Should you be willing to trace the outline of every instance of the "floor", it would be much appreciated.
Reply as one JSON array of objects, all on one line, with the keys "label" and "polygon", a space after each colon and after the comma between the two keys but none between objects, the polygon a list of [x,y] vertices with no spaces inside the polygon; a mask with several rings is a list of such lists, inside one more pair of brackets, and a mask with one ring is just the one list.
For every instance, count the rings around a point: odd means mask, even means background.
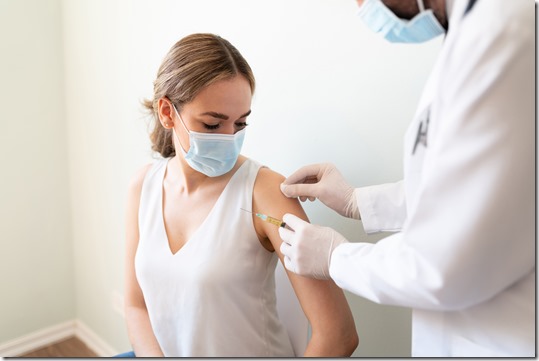
[{"label": "floor", "polygon": [[76,338],[72,337],[63,341],[47,346],[19,356],[18,357],[28,358],[45,357],[53,358],[54,357],[89,357],[87,358],[99,357],[95,353],[88,348],[83,342]]}]

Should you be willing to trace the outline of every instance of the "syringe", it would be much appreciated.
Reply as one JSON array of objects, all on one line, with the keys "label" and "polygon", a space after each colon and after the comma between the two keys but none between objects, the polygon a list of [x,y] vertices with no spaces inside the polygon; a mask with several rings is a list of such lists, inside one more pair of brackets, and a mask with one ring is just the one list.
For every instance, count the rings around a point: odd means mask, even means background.
[{"label": "syringe", "polygon": [[287,227],[286,223],[281,220],[278,219],[261,213],[257,213],[241,208],[240,209],[242,210],[253,214],[257,217],[258,217],[264,221],[275,225],[279,227],[286,228],[290,229],[291,228]]}]

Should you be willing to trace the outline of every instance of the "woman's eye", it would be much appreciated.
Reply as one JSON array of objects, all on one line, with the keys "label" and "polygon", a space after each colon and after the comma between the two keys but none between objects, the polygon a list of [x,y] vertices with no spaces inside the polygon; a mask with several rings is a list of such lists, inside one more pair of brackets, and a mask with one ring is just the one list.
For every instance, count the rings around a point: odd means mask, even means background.
[{"label": "woman's eye", "polygon": [[247,122],[239,122],[234,124],[239,128],[244,128],[249,125]]},{"label": "woman's eye", "polygon": [[218,124],[216,124],[212,125],[204,123],[204,127],[209,130],[214,130],[219,128],[220,126],[219,122]]}]

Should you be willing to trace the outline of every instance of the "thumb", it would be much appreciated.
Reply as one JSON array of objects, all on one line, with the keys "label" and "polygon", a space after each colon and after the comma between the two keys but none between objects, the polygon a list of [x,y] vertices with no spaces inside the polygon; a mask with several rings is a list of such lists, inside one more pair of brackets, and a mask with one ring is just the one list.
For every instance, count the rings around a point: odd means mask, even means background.
[{"label": "thumb", "polygon": [[304,197],[308,197],[313,199],[318,197],[318,189],[317,184],[288,184],[282,183],[280,186],[281,192],[286,196],[290,198]]},{"label": "thumb", "polygon": [[306,183],[312,183],[318,181],[319,175],[324,165],[320,164],[314,164],[306,166],[299,169],[287,178],[284,182],[285,184]]}]

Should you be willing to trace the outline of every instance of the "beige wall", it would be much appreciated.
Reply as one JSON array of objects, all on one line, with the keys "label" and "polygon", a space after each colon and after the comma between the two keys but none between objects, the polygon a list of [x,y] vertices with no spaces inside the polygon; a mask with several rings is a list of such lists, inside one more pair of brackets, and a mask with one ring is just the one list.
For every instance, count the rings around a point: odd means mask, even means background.
[{"label": "beige wall", "polygon": [[[0,297],[1,332],[0,342],[69,318],[78,318],[118,352],[129,348],[123,319],[114,307],[123,288],[123,229],[125,194],[128,181],[137,168],[152,160],[140,100],[151,95],[152,83],[161,59],[176,40],[192,32],[216,32],[235,44],[251,64],[258,82],[243,153],[286,175],[305,163],[334,161],[349,181],[357,186],[398,180],[402,173],[401,156],[402,138],[442,40],[420,45],[390,45],[364,28],[357,17],[354,0],[57,0],[0,0],[0,14],[3,40],[19,51],[0,59],[0,70],[10,81],[2,88],[3,122],[9,131],[1,134],[5,169],[0,188],[8,201],[2,204],[2,240],[0,252],[2,285],[7,284],[8,298]],[[410,356],[410,311],[376,304],[348,294],[362,343],[354,356]],[[381,237],[366,237],[360,223],[342,219],[318,203],[304,205],[311,221],[336,228],[352,240],[374,241]],[[24,75],[22,83],[12,69],[23,61],[32,72]],[[29,43],[44,49],[37,62]],[[3,327],[4,316],[16,325],[15,330]],[[37,77],[40,81],[20,89]],[[22,9],[36,9],[30,15]],[[42,282],[53,286],[41,289]],[[36,174],[45,181],[35,182]]]},{"label": "beige wall", "polygon": [[65,125],[64,106],[60,0],[1,0],[0,5],[0,115],[1,122],[0,141],[0,163],[2,167],[0,185],[0,344],[37,330],[75,318],[75,302],[73,264],[73,247],[71,232],[67,154],[67,134]]}]

